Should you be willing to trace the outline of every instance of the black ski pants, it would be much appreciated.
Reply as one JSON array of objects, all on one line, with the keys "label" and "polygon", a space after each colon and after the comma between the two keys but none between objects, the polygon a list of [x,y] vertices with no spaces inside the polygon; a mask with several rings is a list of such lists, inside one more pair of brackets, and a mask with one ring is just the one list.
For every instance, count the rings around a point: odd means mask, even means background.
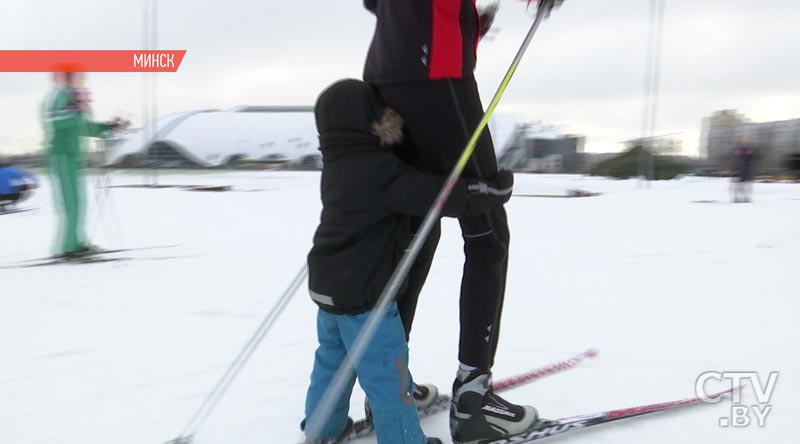
[{"label": "black ski pants", "polygon": [[[376,86],[386,104],[404,117],[406,139],[401,154],[410,164],[422,170],[442,175],[449,175],[484,113],[474,78],[459,80],[441,80]],[[461,285],[459,359],[464,364],[488,370],[492,368],[498,340],[505,288],[510,235],[505,211],[502,207],[481,216],[459,218],[464,244],[465,260]],[[406,289],[398,298],[398,307],[408,338],[412,326],[419,293],[427,277],[440,236],[440,226],[438,222],[427,240],[410,272]],[[493,178],[497,171],[497,162],[488,128],[486,128],[464,173],[464,177]],[[413,233],[420,226],[422,219],[414,220]]]}]

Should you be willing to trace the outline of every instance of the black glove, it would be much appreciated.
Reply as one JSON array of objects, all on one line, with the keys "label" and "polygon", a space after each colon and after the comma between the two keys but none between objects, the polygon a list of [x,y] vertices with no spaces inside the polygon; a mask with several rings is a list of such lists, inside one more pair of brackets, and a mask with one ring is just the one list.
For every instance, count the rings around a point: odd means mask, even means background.
[{"label": "black glove", "polygon": [[538,11],[539,14],[543,14],[545,18],[549,17],[553,9],[560,7],[564,0],[539,0]]},{"label": "black glove", "polygon": [[130,121],[127,120],[120,117],[115,117],[112,121],[108,122],[108,123],[113,131],[122,131],[126,129],[130,126]]},{"label": "black glove", "polygon": [[467,179],[467,183],[468,199],[465,211],[465,215],[476,215],[486,213],[501,206],[511,198],[513,187],[513,175],[510,170],[500,169],[493,181],[470,178]]},{"label": "black glove", "polygon": [[488,32],[491,28],[495,18],[497,12],[499,8],[499,1],[487,6],[479,11],[480,29],[480,37],[484,37]]}]

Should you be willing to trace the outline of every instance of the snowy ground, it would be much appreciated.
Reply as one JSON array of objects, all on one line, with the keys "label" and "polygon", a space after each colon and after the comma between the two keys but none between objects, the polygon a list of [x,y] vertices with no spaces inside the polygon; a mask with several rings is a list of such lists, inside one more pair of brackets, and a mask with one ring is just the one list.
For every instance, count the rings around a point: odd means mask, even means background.
[{"label": "snowy ground", "polygon": [[[534,403],[545,417],[558,417],[694,396],[695,378],[706,370],[781,371],[766,428],[721,429],[717,420],[731,412],[729,402],[643,418],[551,439],[555,443],[794,442],[800,404],[792,394],[800,393],[798,270],[800,247],[800,184],[759,184],[752,205],[727,204],[727,182],[689,178],[641,189],[633,182],[566,176],[517,175],[517,194],[562,194],[570,187],[605,193],[599,197],[575,199],[515,198],[507,205],[513,234],[506,312],[495,374],[499,377],[558,360],[595,345],[600,351],[598,358],[578,368],[507,393],[510,400]],[[93,241],[106,247],[179,246],[132,252],[123,256],[143,259],[114,263],[0,270],[0,442],[19,444],[156,444],[174,438],[303,263],[319,213],[318,173],[216,173],[161,176],[161,184],[234,185],[234,193],[202,193],[171,189],[114,188],[108,197],[91,190]],[[303,399],[314,347],[314,305],[299,292],[214,415],[197,436],[196,443],[259,444],[299,442]],[[447,221],[436,261],[421,301],[411,345],[412,369],[417,380],[435,382],[446,391],[456,368],[457,302],[462,255],[457,224]],[[31,212],[0,216],[0,265],[48,255],[56,224],[47,183],[25,206],[38,208]],[[423,428],[433,436],[448,437],[446,413],[424,420]],[[141,183],[140,175],[117,174],[114,184]],[[363,395],[357,389],[351,414],[359,418]],[[745,402],[755,404],[752,392],[746,391]]]}]

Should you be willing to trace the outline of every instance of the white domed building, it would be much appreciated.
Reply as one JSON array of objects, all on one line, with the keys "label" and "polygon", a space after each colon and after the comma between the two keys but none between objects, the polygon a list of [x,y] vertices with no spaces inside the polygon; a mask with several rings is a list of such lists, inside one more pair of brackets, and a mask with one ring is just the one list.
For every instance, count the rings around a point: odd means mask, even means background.
[{"label": "white domed building", "polygon": [[309,157],[319,157],[319,145],[312,107],[260,107],[245,106],[226,110],[201,110],[174,114],[163,117],[147,127],[120,138],[107,151],[108,164],[124,166],[196,167],[218,167],[240,161],[263,162],[297,161]]},{"label": "white domed building", "polygon": [[[239,163],[291,163],[302,168],[321,168],[318,136],[312,107],[268,106],[243,106],[227,110],[202,110],[167,115],[148,127],[115,139],[108,147],[105,154],[107,165],[126,167],[192,168],[213,168]],[[496,151],[501,152],[511,139],[520,122],[519,117],[512,114],[496,114],[491,120],[490,125]]]}]

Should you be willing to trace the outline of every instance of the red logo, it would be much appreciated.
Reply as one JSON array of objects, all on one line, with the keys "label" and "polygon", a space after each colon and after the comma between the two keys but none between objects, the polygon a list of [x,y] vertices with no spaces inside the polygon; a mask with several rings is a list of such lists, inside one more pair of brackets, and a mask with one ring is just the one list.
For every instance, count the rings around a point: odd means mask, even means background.
[{"label": "red logo", "polygon": [[0,72],[177,72],[187,50],[31,50],[0,50]]}]

